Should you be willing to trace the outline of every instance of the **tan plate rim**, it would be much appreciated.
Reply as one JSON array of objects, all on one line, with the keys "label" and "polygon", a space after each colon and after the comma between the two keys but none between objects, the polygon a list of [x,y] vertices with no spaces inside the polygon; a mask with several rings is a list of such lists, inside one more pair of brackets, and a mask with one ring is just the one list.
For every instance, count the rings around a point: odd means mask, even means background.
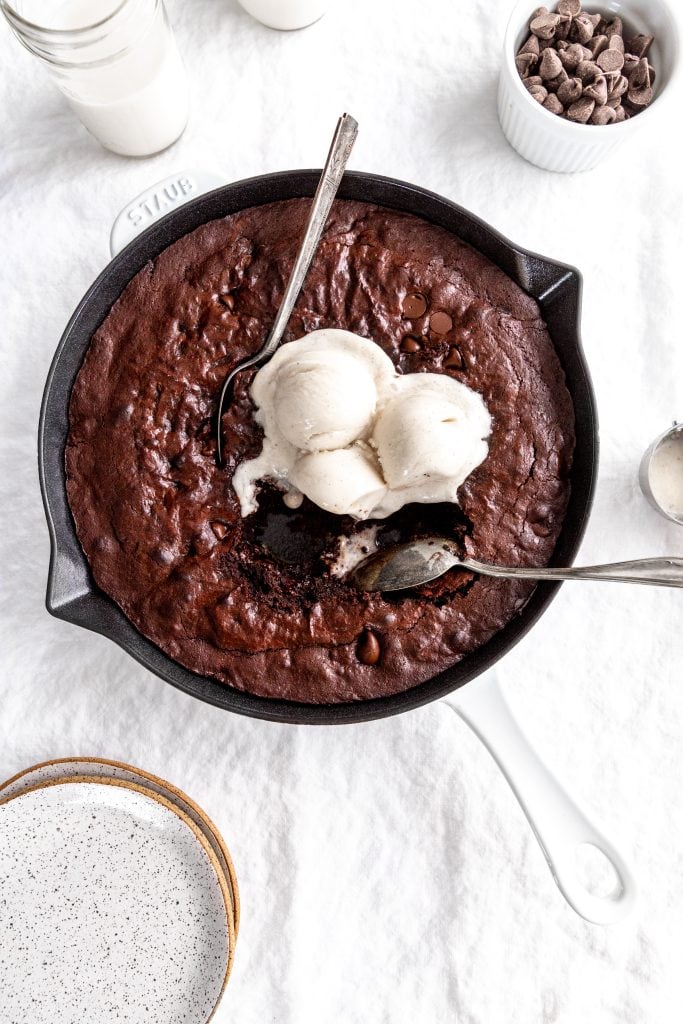
[{"label": "tan plate rim", "polygon": [[[234,920],[235,943],[238,937],[241,911],[239,890],[234,865],[229,851],[223,837],[212,820],[208,816],[184,791],[162,778],[130,764],[117,760],[98,757],[67,757],[45,760],[20,771],[0,784],[0,802],[2,802],[2,791],[25,776],[40,769],[70,763],[90,763],[119,768],[137,775],[162,787],[185,801],[204,822],[217,841],[227,866],[232,897]],[[231,958],[235,952],[231,946]]]},{"label": "tan plate rim", "polygon": [[[224,994],[232,967],[235,937],[232,908],[227,881],[216,856],[206,837],[192,820],[178,806],[168,799],[142,785],[128,781],[107,777],[82,775],[48,780],[30,787],[12,796],[0,798],[0,807],[34,792],[63,785],[90,784],[110,786],[134,791],[160,804],[177,816],[192,833],[206,854],[213,869],[220,889],[224,905],[228,936],[228,953],[225,973],[222,984],[215,1003],[209,1015],[206,1019],[206,1024],[212,1020]],[[9,779],[2,788],[9,784]]]}]

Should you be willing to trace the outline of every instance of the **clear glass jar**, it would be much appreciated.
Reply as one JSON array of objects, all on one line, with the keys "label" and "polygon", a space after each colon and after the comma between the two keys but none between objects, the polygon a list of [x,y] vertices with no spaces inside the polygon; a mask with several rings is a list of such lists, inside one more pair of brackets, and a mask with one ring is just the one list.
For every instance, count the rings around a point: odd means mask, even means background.
[{"label": "clear glass jar", "polygon": [[57,4],[41,0],[1,0],[0,7],[22,44],[46,65],[50,74],[86,128],[107,148],[122,155],[146,156],[166,148],[180,136],[187,122],[189,105],[186,74],[161,0],[64,0]]}]

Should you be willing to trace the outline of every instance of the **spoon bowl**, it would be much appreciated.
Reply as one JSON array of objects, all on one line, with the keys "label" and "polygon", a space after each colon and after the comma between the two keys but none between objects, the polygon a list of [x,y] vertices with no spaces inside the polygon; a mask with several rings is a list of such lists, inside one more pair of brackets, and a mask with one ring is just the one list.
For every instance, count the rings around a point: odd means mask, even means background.
[{"label": "spoon bowl", "polygon": [[427,537],[383,549],[360,562],[349,574],[350,581],[360,590],[390,592],[414,588],[438,578],[450,569],[459,568],[483,575],[505,578],[521,578],[538,581],[584,579],[645,584],[672,587],[683,587],[683,558],[675,557],[652,558],[593,566],[564,568],[548,567],[503,567],[481,562],[470,557],[462,557],[454,543],[445,538]]}]

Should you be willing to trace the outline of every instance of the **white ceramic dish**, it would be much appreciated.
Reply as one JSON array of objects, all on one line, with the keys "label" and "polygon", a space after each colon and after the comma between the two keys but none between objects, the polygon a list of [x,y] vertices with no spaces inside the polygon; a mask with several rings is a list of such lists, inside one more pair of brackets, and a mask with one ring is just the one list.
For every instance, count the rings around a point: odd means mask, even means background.
[{"label": "white ceramic dish", "polygon": [[[597,11],[620,16],[628,28],[655,36],[650,56],[656,75],[653,102],[647,109],[630,120],[605,126],[576,124],[563,119],[546,110],[530,96],[523,84],[514,62],[515,56],[527,36],[530,16],[539,6],[538,0],[519,0],[511,14],[505,36],[498,94],[498,114],[502,129],[513,148],[524,158],[541,168],[559,172],[577,172],[593,168],[667,109],[672,120],[668,130],[675,131],[678,113],[662,101],[670,99],[680,71],[680,37],[677,17],[672,6],[664,0],[616,0],[594,3],[586,1],[585,6],[590,13]],[[548,3],[548,8],[555,10],[556,3]]]},{"label": "white ceramic dish", "polygon": [[0,801],[0,934],[2,938],[2,1020],[31,1024],[74,1024],[81,1021],[103,1022],[118,1019],[133,1024],[204,1024],[212,1017],[228,978],[230,897],[212,848],[191,820],[164,797],[124,780],[78,776],[47,783]]},{"label": "white ceramic dish", "polygon": [[[0,785],[0,800],[13,796],[46,782],[82,775],[104,778],[111,778],[136,783],[162,796],[179,807],[203,833],[211,846],[228,884],[233,914],[235,940],[239,930],[240,908],[239,890],[232,860],[228,849],[219,831],[203,810],[182,791],[163,779],[128,764],[106,759],[81,757],[49,760],[30,767]],[[234,941],[230,942],[231,967],[234,953]]]},{"label": "white ceramic dish", "polygon": [[269,28],[285,31],[297,30],[307,27],[316,22],[323,16],[329,6],[330,0],[239,0],[242,7],[253,17]]}]

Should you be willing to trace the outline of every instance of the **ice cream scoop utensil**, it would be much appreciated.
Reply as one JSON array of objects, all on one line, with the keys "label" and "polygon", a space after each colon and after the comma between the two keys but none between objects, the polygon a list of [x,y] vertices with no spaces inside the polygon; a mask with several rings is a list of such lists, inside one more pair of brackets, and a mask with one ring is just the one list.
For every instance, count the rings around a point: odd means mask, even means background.
[{"label": "ice cream scoop utensil", "polygon": [[222,387],[217,410],[217,456],[220,465],[223,461],[221,420],[230,388],[237,374],[246,368],[264,363],[277,349],[316,251],[357,135],[358,125],[353,117],[345,112],[338,122],[325,165],[312,204],[303,238],[277,314],[264,346],[258,352],[239,363],[228,375]]},{"label": "ice cream scoop utensil", "polygon": [[458,567],[487,576],[536,580],[573,580],[578,579],[647,584],[671,587],[683,587],[683,558],[675,557],[652,558],[585,567],[555,568],[503,567],[480,562],[474,559],[460,556],[454,544],[443,538],[427,537],[381,550],[360,562],[351,572],[350,579],[362,591],[394,591],[413,588],[437,578],[453,567]]}]

